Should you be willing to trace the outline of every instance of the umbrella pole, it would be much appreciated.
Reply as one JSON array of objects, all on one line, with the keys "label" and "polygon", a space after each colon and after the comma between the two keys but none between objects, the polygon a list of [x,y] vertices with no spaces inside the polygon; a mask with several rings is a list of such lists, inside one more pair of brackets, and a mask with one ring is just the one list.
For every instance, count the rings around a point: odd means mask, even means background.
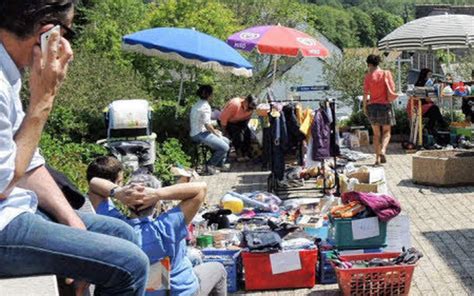
[{"label": "umbrella pole", "polygon": [[277,69],[277,65],[279,56],[277,55],[275,56],[274,57],[273,73],[272,78],[272,86],[274,85],[276,77]]},{"label": "umbrella pole", "polygon": [[181,71],[181,78],[179,92],[177,104],[175,113],[175,117],[177,120],[178,116],[178,110],[182,99],[184,86],[184,77],[185,67],[184,65]]},{"label": "umbrella pole", "polygon": [[402,93],[402,89],[401,74],[402,76],[401,70],[402,72],[401,65],[401,60],[400,55],[397,60],[398,72],[398,89],[399,93]]}]

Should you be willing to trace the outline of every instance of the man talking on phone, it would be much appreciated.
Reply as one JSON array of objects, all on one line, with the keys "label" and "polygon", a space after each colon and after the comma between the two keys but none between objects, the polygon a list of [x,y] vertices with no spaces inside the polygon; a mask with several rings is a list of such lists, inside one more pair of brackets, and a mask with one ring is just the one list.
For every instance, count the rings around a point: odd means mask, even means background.
[{"label": "man talking on phone", "polygon": [[[43,128],[52,109],[55,97],[64,78],[73,55],[68,36],[73,32],[71,28],[75,5],[74,0],[0,0],[0,277],[16,277],[46,274],[53,274],[73,280],[77,283],[95,283],[97,295],[143,295],[147,279],[149,260],[136,244],[137,239],[132,228],[116,219],[74,212],[71,207],[45,167],[45,162],[37,148]],[[23,111],[20,99],[21,72],[27,69],[30,73],[29,85],[30,94],[27,111]],[[47,40],[47,45],[43,44],[44,51],[41,50],[41,40]],[[137,193],[137,199],[142,197]]]}]

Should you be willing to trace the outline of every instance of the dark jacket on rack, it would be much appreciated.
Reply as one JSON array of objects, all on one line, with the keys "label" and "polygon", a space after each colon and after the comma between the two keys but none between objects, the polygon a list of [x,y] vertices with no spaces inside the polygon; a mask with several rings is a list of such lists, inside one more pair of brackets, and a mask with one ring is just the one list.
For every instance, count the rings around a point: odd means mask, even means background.
[{"label": "dark jacket on rack", "polygon": [[272,172],[278,180],[282,180],[284,176],[285,163],[284,160],[284,153],[288,147],[288,135],[286,125],[286,121],[284,113],[280,111],[280,117],[275,117],[277,118],[270,117],[270,123],[271,121],[273,143],[272,144]]},{"label": "dark jacket on rack", "polygon": [[312,141],[313,139],[312,159],[315,161],[320,161],[331,156],[331,145],[330,141],[331,135],[331,120],[329,115],[324,108],[320,108],[320,109],[316,111],[313,123],[311,127]]},{"label": "dark jacket on rack", "polygon": [[297,147],[299,143],[305,139],[305,135],[300,131],[300,126],[297,120],[296,115],[296,106],[293,104],[289,104],[283,107],[283,112],[285,116],[286,121],[286,125],[288,137],[288,151]]}]

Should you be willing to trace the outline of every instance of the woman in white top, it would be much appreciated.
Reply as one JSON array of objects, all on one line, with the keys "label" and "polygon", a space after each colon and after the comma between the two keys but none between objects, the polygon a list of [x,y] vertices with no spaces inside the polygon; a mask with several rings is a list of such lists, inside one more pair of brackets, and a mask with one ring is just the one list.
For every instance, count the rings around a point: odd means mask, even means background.
[{"label": "woman in white top", "polygon": [[193,105],[190,115],[190,134],[191,138],[194,142],[201,143],[209,147],[213,150],[213,154],[208,163],[208,171],[210,174],[214,174],[224,170],[228,170],[229,166],[225,163],[229,148],[230,140],[223,136],[221,132],[213,127],[211,120],[211,115],[212,111],[209,102],[212,98],[213,92],[212,86],[208,85],[201,85],[197,91],[197,95],[201,99]]}]

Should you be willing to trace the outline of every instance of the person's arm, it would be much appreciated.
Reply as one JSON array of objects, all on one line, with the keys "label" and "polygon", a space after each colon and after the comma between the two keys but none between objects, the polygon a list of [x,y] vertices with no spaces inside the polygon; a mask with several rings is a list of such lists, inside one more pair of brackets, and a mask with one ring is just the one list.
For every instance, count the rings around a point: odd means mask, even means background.
[{"label": "person's arm", "polygon": [[96,195],[100,196],[103,198],[108,198],[110,194],[112,189],[115,189],[115,198],[127,206],[134,207],[141,206],[146,195],[144,191],[146,189],[142,186],[138,185],[130,185],[121,187],[114,183],[108,180],[96,177],[92,179],[89,183],[89,191]]},{"label": "person's arm", "polygon": [[[54,99],[59,87],[67,73],[68,63],[73,54],[69,43],[62,37],[60,43],[60,50],[55,49],[52,45],[58,42],[59,35],[54,32],[49,41],[48,57],[43,66],[43,62],[41,50],[39,46],[34,46],[34,60],[29,83],[30,87],[30,95],[29,106],[21,125],[19,129],[13,138],[15,145],[9,145],[16,150],[14,160],[13,170],[9,175],[9,184],[3,188],[0,194],[0,199],[6,199],[16,185],[26,174],[38,145],[43,129],[53,105]],[[11,126],[5,127],[11,130]]]},{"label": "person's arm", "polygon": [[86,229],[85,225],[69,204],[63,193],[47,170],[45,166],[41,166],[28,172],[17,184],[20,188],[31,190],[37,195],[40,208],[56,219],[59,223],[82,229]]},{"label": "person's arm", "polygon": [[156,189],[146,188],[147,195],[143,200],[143,204],[138,210],[142,210],[154,205],[157,202],[161,200],[180,200],[181,202],[179,206],[184,215],[186,224],[192,223],[191,222],[203,203],[207,194],[207,184],[203,182],[194,182],[190,183],[180,184]]},{"label": "person's arm", "polygon": [[388,75],[388,82],[391,89],[395,90],[396,88],[395,82],[394,81],[393,76],[390,70],[388,70],[384,72]]},{"label": "person's arm", "polygon": [[211,118],[211,114],[212,112],[210,106],[208,107],[203,107],[200,111],[201,114],[200,114],[202,122],[203,122],[206,129],[213,134],[219,137],[221,137],[222,136],[220,132],[216,129],[214,127],[212,124]]},{"label": "person's arm", "polygon": [[363,89],[364,93],[363,98],[363,111],[367,116],[367,107],[368,101],[369,89],[369,85],[368,76],[366,76],[364,80],[364,85]]}]

